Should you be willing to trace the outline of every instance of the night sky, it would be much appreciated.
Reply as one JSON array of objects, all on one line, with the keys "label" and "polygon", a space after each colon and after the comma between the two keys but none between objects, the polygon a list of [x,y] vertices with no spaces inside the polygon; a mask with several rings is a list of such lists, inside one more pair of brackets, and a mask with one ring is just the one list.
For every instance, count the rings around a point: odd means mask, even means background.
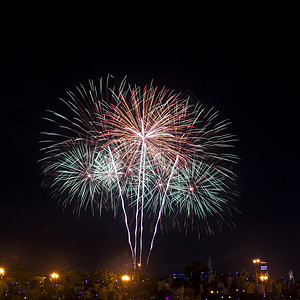
[{"label": "night sky", "polygon": [[254,1],[210,1],[197,5],[173,1],[169,6],[147,2],[143,5],[124,4],[81,5],[64,8],[44,5],[39,7],[8,7],[1,12],[0,40],[1,104],[0,115],[1,154],[0,211],[1,215],[0,254],[5,264],[16,261],[28,268],[47,273],[51,268],[92,270],[102,268],[120,271],[130,262],[126,232],[123,222],[108,214],[96,218],[87,210],[78,218],[72,212],[71,206],[65,210],[49,195],[49,191],[41,188],[40,166],[37,162],[41,155],[39,151],[40,132],[46,127],[43,118],[46,109],[58,110],[60,97],[80,83],[87,84],[88,79],[98,79],[110,73],[119,81],[127,74],[129,82],[144,85],[154,79],[154,83],[181,92],[188,90],[206,106],[218,109],[222,118],[232,120],[230,131],[238,137],[236,151],[239,157],[237,189],[240,195],[236,204],[242,213],[234,218],[236,226],[211,236],[204,236],[199,240],[195,232],[185,233],[172,229],[158,235],[151,258],[149,273],[166,274],[171,271],[181,271],[186,262],[196,260],[207,262],[210,255],[214,268],[219,272],[248,270],[252,267],[250,260],[258,256],[268,262],[270,274],[287,276],[287,271],[293,269],[296,278],[300,279],[299,162],[299,20],[296,8],[283,3],[262,6]]}]

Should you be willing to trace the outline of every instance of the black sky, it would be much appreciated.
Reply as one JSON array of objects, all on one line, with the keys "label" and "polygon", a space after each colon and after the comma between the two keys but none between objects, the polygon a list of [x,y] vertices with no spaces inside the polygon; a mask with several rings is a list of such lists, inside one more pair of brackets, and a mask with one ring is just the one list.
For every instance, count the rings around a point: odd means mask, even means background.
[{"label": "black sky", "polygon": [[1,82],[1,177],[0,210],[1,214],[0,251],[3,261],[10,262],[15,255],[22,264],[40,271],[47,270],[56,265],[72,268],[92,269],[106,267],[118,271],[128,260],[128,249],[125,230],[122,222],[105,215],[102,219],[94,217],[87,211],[78,220],[69,207],[65,212],[40,186],[39,166],[37,162],[40,156],[38,142],[44,125],[42,117],[46,109],[59,107],[58,97],[65,97],[65,92],[90,79],[97,79],[110,73],[120,80],[128,74],[128,81],[144,85],[152,79],[160,86],[164,85],[179,92],[189,90],[208,107],[216,107],[224,119],[228,118],[233,122],[230,129],[238,137],[237,152],[241,160],[238,169],[238,189],[241,194],[237,205],[243,213],[235,218],[236,228],[199,240],[193,232],[187,236],[175,230],[158,236],[152,256],[151,268],[154,272],[163,273],[181,268],[188,261],[198,259],[206,261],[210,255],[217,270],[223,272],[247,269],[251,258],[259,256],[268,261],[270,270],[277,276],[286,275],[287,270],[293,269],[298,279],[300,275],[299,248],[299,132],[299,23],[296,8],[288,4],[263,4],[253,1],[212,1],[200,4],[173,2],[168,5],[149,3],[135,5],[128,3],[91,6],[47,7],[8,7],[2,10],[0,60]]}]

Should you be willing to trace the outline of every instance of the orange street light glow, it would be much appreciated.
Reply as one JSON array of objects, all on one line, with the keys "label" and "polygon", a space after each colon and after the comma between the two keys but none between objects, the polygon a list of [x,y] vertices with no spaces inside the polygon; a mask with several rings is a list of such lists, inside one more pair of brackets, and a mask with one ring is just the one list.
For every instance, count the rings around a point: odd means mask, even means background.
[{"label": "orange street light glow", "polygon": [[54,272],[54,273],[51,274],[51,278],[54,279],[56,279],[60,276],[58,274]]},{"label": "orange street light glow", "polygon": [[264,275],[263,275],[259,277],[261,278],[260,279],[263,281],[268,279],[268,276]]},{"label": "orange street light glow", "polygon": [[123,275],[122,278],[123,281],[129,281],[130,279],[131,278],[127,275]]}]

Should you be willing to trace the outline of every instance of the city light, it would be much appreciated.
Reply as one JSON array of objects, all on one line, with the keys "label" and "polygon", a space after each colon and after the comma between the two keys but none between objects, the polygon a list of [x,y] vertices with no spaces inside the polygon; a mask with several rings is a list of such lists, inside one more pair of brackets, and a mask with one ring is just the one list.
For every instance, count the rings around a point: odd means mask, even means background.
[{"label": "city light", "polygon": [[2,268],[0,268],[0,274],[2,277],[5,273],[5,270]]},{"label": "city light", "polygon": [[54,271],[51,275],[51,278],[54,279],[58,279],[59,277],[60,276],[56,273]]},{"label": "city light", "polygon": [[268,278],[268,276],[267,275],[263,275],[261,276],[260,277],[261,281],[267,280]]},{"label": "city light", "polygon": [[130,279],[131,278],[127,275],[123,275],[121,279],[124,281],[129,281]]}]

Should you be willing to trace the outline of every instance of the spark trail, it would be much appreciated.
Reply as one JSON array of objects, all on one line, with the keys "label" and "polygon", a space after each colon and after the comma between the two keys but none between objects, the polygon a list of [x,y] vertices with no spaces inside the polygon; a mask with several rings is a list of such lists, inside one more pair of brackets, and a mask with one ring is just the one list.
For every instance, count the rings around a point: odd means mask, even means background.
[{"label": "spark trail", "polygon": [[158,225],[161,219],[162,211],[164,207],[167,193],[169,189],[170,184],[170,180],[171,182],[173,176],[174,170],[178,162],[178,160],[179,156],[177,156],[174,164],[168,181],[166,187],[163,198],[162,197],[162,202],[158,215],[156,223],[154,229],[153,235],[150,246],[149,253],[147,259],[147,265],[148,265],[151,253],[153,247],[154,241],[157,231]]},{"label": "spark trail", "polygon": [[130,247],[132,257],[134,257],[135,254],[134,253],[131,241],[131,237],[130,230],[128,224],[128,219],[125,207],[125,204],[123,196],[121,187],[119,181],[116,165],[114,159],[114,158],[110,149],[110,147],[108,147],[109,152],[112,160],[116,176],[117,183],[118,187],[119,194],[121,201],[122,208],[124,216],[124,220],[128,236],[128,243]]}]

